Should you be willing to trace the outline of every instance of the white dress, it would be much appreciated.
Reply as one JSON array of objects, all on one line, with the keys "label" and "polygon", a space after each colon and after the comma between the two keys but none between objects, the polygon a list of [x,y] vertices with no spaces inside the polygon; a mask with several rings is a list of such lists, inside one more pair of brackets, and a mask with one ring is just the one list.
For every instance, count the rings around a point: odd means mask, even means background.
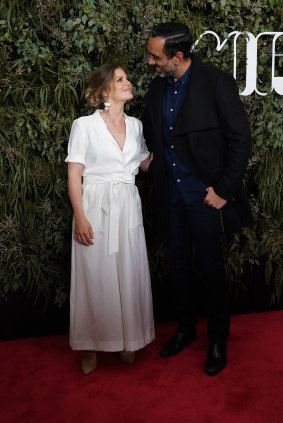
[{"label": "white dress", "polygon": [[88,247],[76,242],[73,229],[70,307],[70,345],[73,350],[118,351],[125,350],[134,351],[143,347],[154,339],[154,328],[150,279],[142,217],[141,202],[135,182],[135,178],[141,161],[145,160],[149,155],[143,136],[142,125],[138,119],[125,115],[126,127],[126,140],[122,151],[108,129],[98,109],[92,115],[81,117],[73,122],[66,161],[83,164],[83,208],[86,216],[92,227],[94,234],[93,245]]}]

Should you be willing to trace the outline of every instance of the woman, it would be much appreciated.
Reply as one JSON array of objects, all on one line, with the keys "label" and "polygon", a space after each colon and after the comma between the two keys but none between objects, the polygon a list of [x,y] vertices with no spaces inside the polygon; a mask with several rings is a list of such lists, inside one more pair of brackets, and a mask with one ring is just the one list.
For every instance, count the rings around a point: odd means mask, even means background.
[{"label": "woman", "polygon": [[139,167],[146,172],[153,156],[147,150],[143,136],[141,122],[135,118],[124,115],[124,103],[133,98],[131,85],[124,70],[120,67],[112,64],[107,64],[99,67],[93,74],[85,96],[89,104],[97,109],[92,115],[80,117],[73,122],[68,148],[68,188],[74,214],[72,249],[72,265],[70,307],[70,345],[73,350],[84,350],[81,368],[84,374],[90,374],[97,366],[96,351],[119,351],[120,360],[131,365],[135,357],[135,351],[143,347],[154,339],[154,330],[149,270],[142,219],[141,203],[138,191],[135,185],[135,177]]}]

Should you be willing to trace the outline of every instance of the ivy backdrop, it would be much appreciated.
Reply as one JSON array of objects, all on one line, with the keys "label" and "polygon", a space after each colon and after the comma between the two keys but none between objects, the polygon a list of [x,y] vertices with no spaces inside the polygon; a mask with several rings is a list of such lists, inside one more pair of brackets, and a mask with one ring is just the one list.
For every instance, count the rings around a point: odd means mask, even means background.
[{"label": "ivy backdrop", "polygon": [[[282,26],[282,8],[279,1],[225,0],[218,1],[138,0],[0,0],[1,7],[0,26],[1,30],[0,81],[1,106],[0,145],[0,249],[1,259],[0,282],[0,299],[5,302],[16,290],[36,299],[44,298],[47,304],[55,303],[60,306],[67,300],[69,292],[71,209],[67,193],[65,156],[72,121],[80,115],[92,113],[86,106],[83,95],[91,71],[102,63],[114,61],[127,67],[134,89],[135,98],[128,106],[127,112],[139,117],[143,112],[142,98],[154,75],[147,65],[146,42],[153,24],[170,20],[182,22],[189,26],[195,39],[206,30],[213,30],[223,39],[232,31],[248,31],[255,35],[267,31],[279,31]],[[282,100],[274,91],[264,97],[254,94],[242,98],[251,124],[253,144],[246,180],[246,185],[250,194],[256,225],[251,229],[245,229],[241,235],[226,237],[224,241],[227,260],[227,269],[234,287],[243,286],[243,268],[253,272],[258,266],[265,274],[265,282],[271,285],[271,302],[279,301],[282,294],[282,232],[280,228],[282,221]],[[150,183],[145,175],[138,180],[144,206],[145,224],[148,235],[152,279],[161,283],[165,272],[162,247],[150,238],[151,228],[150,205]],[[205,36],[197,47],[197,52],[202,59],[230,72],[233,68],[233,40],[229,40],[220,53],[215,50],[216,40],[211,36]],[[263,37],[259,40],[258,88],[270,90],[271,38]],[[238,84],[243,89],[245,80],[245,39],[241,36],[238,41]],[[276,66],[282,71],[283,58],[277,57]],[[277,43],[277,52],[283,53],[282,38]]]}]

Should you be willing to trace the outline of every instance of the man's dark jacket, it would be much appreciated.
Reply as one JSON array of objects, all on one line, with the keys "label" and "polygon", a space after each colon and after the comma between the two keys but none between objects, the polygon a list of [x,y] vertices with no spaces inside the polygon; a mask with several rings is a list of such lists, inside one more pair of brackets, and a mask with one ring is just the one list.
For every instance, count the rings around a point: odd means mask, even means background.
[{"label": "man's dark jacket", "polygon": [[[186,97],[173,127],[171,139],[175,149],[194,174],[206,184],[213,187],[217,194],[229,202],[222,209],[224,231],[231,232],[237,232],[244,226],[252,224],[252,218],[248,201],[243,185],[243,178],[247,165],[250,152],[250,131],[247,117],[240,99],[236,82],[231,75],[218,69],[202,63],[197,56],[192,55],[192,68]],[[149,146],[152,146],[154,157],[149,169],[153,178],[156,225],[161,238],[166,239],[168,204],[168,178],[165,170],[162,128],[162,99],[167,82],[166,78],[156,77],[152,82],[148,91],[144,98],[146,109],[143,120],[145,138]]]}]

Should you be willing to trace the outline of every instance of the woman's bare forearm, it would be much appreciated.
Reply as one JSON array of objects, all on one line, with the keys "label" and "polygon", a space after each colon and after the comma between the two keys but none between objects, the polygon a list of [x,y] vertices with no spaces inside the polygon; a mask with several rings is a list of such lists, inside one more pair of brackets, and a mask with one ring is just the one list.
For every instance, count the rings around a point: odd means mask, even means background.
[{"label": "woman's bare forearm", "polygon": [[148,169],[150,164],[153,159],[153,153],[151,153],[149,157],[141,162],[140,167],[140,168],[143,172],[147,172]]},{"label": "woman's bare forearm", "polygon": [[75,220],[75,237],[78,242],[86,246],[94,245],[92,240],[94,236],[92,228],[84,213],[82,202],[82,175],[83,165],[76,163],[68,163],[68,187],[69,195],[73,209]]},{"label": "woman's bare forearm", "polygon": [[68,163],[68,191],[73,210],[75,218],[77,219],[84,216],[84,213],[82,203],[82,175],[83,165],[76,163]]}]

